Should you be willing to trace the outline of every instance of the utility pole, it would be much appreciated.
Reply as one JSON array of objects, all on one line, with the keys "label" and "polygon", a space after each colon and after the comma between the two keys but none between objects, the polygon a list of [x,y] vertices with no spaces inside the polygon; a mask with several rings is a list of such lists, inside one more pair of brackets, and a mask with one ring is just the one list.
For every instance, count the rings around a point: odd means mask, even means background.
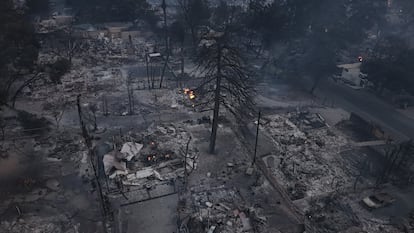
[{"label": "utility pole", "polygon": [[166,54],[170,53],[169,52],[169,41],[168,32],[167,17],[167,13],[166,11],[167,5],[165,0],[163,0],[162,3],[161,7],[163,11],[164,28],[165,43],[166,49]]},{"label": "utility pole", "polygon": [[257,150],[258,140],[259,132],[260,122],[261,116],[261,112],[259,109],[257,124],[256,135],[255,144],[254,151],[254,155],[253,159],[252,166],[255,164],[257,155]]},{"label": "utility pole", "polygon": [[167,18],[167,14],[166,10],[167,6],[166,4],[166,0],[163,0],[161,6],[163,10],[164,24],[165,48],[165,52],[166,56],[164,64],[161,75],[159,87],[161,90],[165,72],[167,67],[170,54],[169,41],[168,31]]},{"label": "utility pole", "polygon": [[184,162],[184,169],[185,167],[184,174],[185,190],[187,189],[188,177],[187,179],[188,175],[187,164],[187,159],[189,147],[190,142],[192,138],[191,136],[190,136],[188,141],[186,145],[186,148]]},{"label": "utility pole", "polygon": [[148,89],[151,89],[150,80],[149,64],[149,53],[147,50],[145,53],[145,59],[146,69],[147,79],[148,85]]}]

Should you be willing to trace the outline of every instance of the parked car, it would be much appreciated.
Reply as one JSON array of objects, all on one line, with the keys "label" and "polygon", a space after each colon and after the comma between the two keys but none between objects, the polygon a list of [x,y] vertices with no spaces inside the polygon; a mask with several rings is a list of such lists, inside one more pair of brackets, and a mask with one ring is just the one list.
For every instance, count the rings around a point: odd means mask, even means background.
[{"label": "parked car", "polygon": [[391,204],[395,201],[395,198],[390,195],[391,194],[385,193],[377,193],[364,198],[361,203],[369,209],[376,209],[384,207]]}]

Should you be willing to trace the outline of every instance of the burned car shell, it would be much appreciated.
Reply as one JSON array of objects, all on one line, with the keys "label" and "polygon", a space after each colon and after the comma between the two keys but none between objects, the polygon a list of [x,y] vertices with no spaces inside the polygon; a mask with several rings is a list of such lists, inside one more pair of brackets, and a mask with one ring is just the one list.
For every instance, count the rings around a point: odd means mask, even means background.
[{"label": "burned car shell", "polygon": [[368,208],[371,209],[375,209],[387,206],[395,201],[395,198],[390,195],[387,193],[378,193],[370,196],[366,197],[363,199],[362,200],[362,204]]}]

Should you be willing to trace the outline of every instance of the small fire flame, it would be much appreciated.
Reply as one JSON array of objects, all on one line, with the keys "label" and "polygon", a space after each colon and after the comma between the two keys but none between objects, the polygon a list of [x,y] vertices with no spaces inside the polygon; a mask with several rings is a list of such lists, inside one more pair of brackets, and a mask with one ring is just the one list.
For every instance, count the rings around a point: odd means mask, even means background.
[{"label": "small fire flame", "polygon": [[185,95],[189,95],[188,96],[190,100],[194,100],[196,97],[194,90],[192,90],[188,88],[184,88],[183,90]]},{"label": "small fire flame", "polygon": [[190,91],[189,96],[190,99],[192,100],[196,98],[194,91]]},{"label": "small fire flame", "polygon": [[156,156],[154,155],[149,155],[148,157],[147,155],[147,160],[149,161],[153,161],[156,160]]}]

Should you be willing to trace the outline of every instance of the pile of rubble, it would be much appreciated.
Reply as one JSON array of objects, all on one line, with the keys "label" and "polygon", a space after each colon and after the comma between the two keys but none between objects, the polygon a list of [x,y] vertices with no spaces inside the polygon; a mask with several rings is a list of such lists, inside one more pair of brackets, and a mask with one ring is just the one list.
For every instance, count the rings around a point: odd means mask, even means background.
[{"label": "pile of rubble", "polygon": [[197,167],[197,151],[190,143],[187,152],[186,146],[190,139],[191,135],[185,130],[183,126],[169,124],[156,126],[152,125],[145,133],[141,135],[131,134],[121,139],[115,143],[117,149],[103,156],[103,161],[105,172],[109,177],[116,182],[121,182],[123,186],[133,186],[149,188],[165,181],[169,181],[184,177],[185,171],[190,172]]},{"label": "pile of rubble", "polygon": [[349,204],[347,204],[337,195],[329,195],[322,198],[318,198],[310,201],[310,209],[306,211],[306,220],[310,222],[315,227],[318,229],[318,232],[347,232],[347,230],[352,229],[352,230],[359,229],[353,232],[363,232],[361,227],[361,223],[359,218],[354,212]]},{"label": "pile of rubble", "polygon": [[311,113],[308,111],[298,111],[298,112],[291,114],[288,116],[290,121],[291,121],[296,125],[298,125],[300,129],[306,131],[308,130],[321,128],[327,126],[325,120],[320,114],[316,113]]},{"label": "pile of rubble", "polygon": [[78,230],[79,226],[68,222],[67,216],[56,216],[45,218],[40,217],[36,216],[29,216],[12,221],[2,221],[0,225],[0,232],[17,233],[76,233],[81,232]]},{"label": "pile of rubble", "polygon": [[[90,169],[87,165],[83,168],[79,167],[82,159],[79,152],[85,149],[79,136],[68,131],[62,132],[51,131],[46,135],[32,135],[27,132],[20,136],[11,130],[7,132],[10,138],[19,138],[19,140],[6,140],[1,143],[7,157],[1,158],[0,164],[4,165],[1,170],[6,175],[1,179],[0,200],[0,232],[21,233],[73,233],[82,232],[81,228],[85,227],[77,213],[86,211],[90,220],[96,217],[95,213],[99,213],[99,209],[94,207],[94,199],[90,195],[91,188],[89,184],[90,178],[89,174],[80,175],[81,171]],[[70,189],[69,185],[75,187]]]},{"label": "pile of rubble", "polygon": [[334,193],[321,197],[309,200],[307,206],[302,207],[305,213],[305,221],[309,227],[308,232],[347,233],[355,232],[368,233],[385,232],[389,233],[400,232],[411,232],[412,222],[403,220],[402,223],[399,218],[387,217],[380,217],[361,205],[361,196],[368,195],[369,191],[367,190],[360,193],[349,193],[345,196],[344,193]]},{"label": "pile of rubble", "polygon": [[268,116],[263,124],[266,132],[269,135],[276,146],[274,153],[263,158],[266,164],[284,185],[287,189],[291,198],[295,200],[310,196],[315,196],[336,190],[340,187],[351,182],[349,167],[341,157],[340,153],[343,147],[348,144],[347,139],[331,128],[325,125],[322,117],[316,115],[312,116],[308,113],[297,113],[295,112],[282,115],[276,115]]},{"label": "pile of rubble", "polygon": [[[193,191],[191,193],[191,197],[186,199],[182,199],[180,208],[179,209],[182,220],[180,228],[181,232],[206,232],[210,233],[217,232],[227,233],[246,232],[264,232],[260,230],[265,226],[267,220],[265,216],[261,216],[261,209],[251,208],[247,207],[242,197],[236,189],[229,189],[221,186],[210,190],[197,192]],[[189,200],[190,199],[192,203],[187,203]]]}]

